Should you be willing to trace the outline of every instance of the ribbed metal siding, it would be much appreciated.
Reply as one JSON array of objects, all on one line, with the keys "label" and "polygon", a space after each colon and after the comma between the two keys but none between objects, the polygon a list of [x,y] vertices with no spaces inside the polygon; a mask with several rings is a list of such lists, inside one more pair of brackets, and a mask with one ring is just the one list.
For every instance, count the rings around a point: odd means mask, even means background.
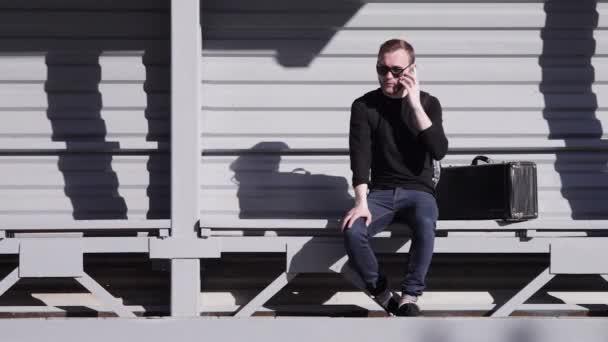
[{"label": "ribbed metal siding", "polygon": [[59,228],[75,220],[88,219],[115,219],[130,222],[169,217],[169,90],[170,86],[169,51],[169,1],[48,1],[26,0],[22,1],[3,1],[0,5],[0,166],[0,228],[9,229],[18,223],[30,222],[32,227],[38,222]]},{"label": "ribbed metal siding", "polygon": [[[373,66],[379,44],[389,38],[398,37],[408,39],[416,48],[422,88],[439,97],[444,109],[444,122],[451,148],[501,149],[508,154],[489,154],[496,160],[531,160],[538,163],[540,219],[607,219],[608,215],[605,133],[602,124],[608,117],[604,101],[608,93],[605,83],[608,78],[608,38],[605,34],[608,7],[606,3],[551,1],[546,2],[430,3],[408,2],[391,3],[331,1],[296,2],[244,1],[203,2],[203,150],[230,149],[271,150],[347,148],[349,108],[353,99],[378,86]],[[288,156],[255,154],[236,156],[211,156],[203,158],[201,219],[204,225],[228,227],[324,227],[337,219],[350,204],[350,173],[347,156]],[[467,164],[474,156],[450,154],[443,164]],[[270,219],[255,222],[249,218]]]},{"label": "ribbed metal siding", "polygon": [[[566,146],[565,140],[594,146],[604,133],[600,126],[606,110],[585,103],[570,110],[546,110],[553,139],[547,139],[545,99],[538,91],[540,82],[554,82],[564,89],[584,90],[578,99],[590,99],[585,90],[593,79],[599,86],[592,89],[601,103],[600,84],[606,80],[605,38],[596,30],[593,70],[578,51],[557,49],[552,68],[538,66],[543,44],[539,37],[545,18],[542,3],[352,3],[336,1],[283,2],[243,1],[203,1],[205,107],[203,111],[203,148],[346,148],[348,107],[354,97],[375,86],[373,69],[375,50],[382,40],[403,33],[418,49],[424,88],[439,96],[444,105],[446,126],[453,147],[510,147],[514,153],[492,157],[496,159],[520,159],[517,148],[535,146]],[[159,144],[168,142],[168,55],[166,19],[144,19],[167,16],[168,1],[19,0],[1,2],[2,15],[17,19],[1,21],[2,79],[1,157],[2,223],[42,220],[72,221],[75,213],[92,213],[93,218],[124,218],[124,208],[116,198],[124,198],[128,218],[150,216],[168,217],[168,157],[162,153],[151,156],[131,149],[166,149]],[[268,227],[303,227],[292,218],[309,218],[306,227],[323,227],[329,219],[337,218],[348,203],[348,162],[345,156],[256,156],[203,158],[202,221],[213,226],[253,226],[238,214],[266,215]],[[563,190],[577,195],[586,210],[601,218],[605,210],[605,153],[566,153],[562,155],[534,153],[524,157],[538,162],[541,215],[565,219],[571,216],[570,203],[564,199]],[[429,276],[429,293],[462,289],[499,294],[519,289],[547,263],[546,256],[438,256]],[[218,311],[246,301],[284,270],[284,256],[235,255],[204,262],[204,310]],[[167,313],[168,273],[160,273],[136,255],[124,258],[88,258],[87,271],[128,305],[142,305],[153,312]],[[328,300],[336,289],[352,291],[341,279],[324,276],[303,276],[274,299],[269,306],[320,303]],[[25,281],[2,297],[2,305],[30,304],[74,305],[88,302],[55,297],[54,292],[82,290],[64,282]],[[45,85],[49,69],[77,78],[76,74],[97,75],[99,91],[91,80],[56,82],[51,86],[59,103],[69,96],[67,102],[94,104],[88,115],[66,110],[51,120]],[[556,40],[588,48],[594,12],[577,4],[561,17],[586,26],[561,33],[580,38]],[[381,258],[392,278],[401,277],[402,255]],[[583,290],[589,286],[578,278],[552,285],[554,291]],[[78,147],[95,149],[118,148],[122,155],[72,154]],[[87,210],[74,210],[72,190],[91,200]],[[466,164],[473,155],[451,155],[445,163]],[[16,265],[16,259],[2,260],[4,275]],[[486,98],[470,99],[471,90],[486,89]],[[521,102],[504,100],[505,94],[525,94]],[[505,127],[519,129],[522,135],[500,135]],[[53,149],[65,149],[69,141],[71,161]],[[606,13],[605,4],[599,4],[596,11]],[[307,177],[301,167],[320,177]],[[456,295],[461,301],[470,300],[464,293]],[[89,96],[72,97],[81,90]],[[153,199],[161,209],[151,210]],[[34,291],[40,301],[29,298]],[[221,300],[207,300],[217,294]]]}]

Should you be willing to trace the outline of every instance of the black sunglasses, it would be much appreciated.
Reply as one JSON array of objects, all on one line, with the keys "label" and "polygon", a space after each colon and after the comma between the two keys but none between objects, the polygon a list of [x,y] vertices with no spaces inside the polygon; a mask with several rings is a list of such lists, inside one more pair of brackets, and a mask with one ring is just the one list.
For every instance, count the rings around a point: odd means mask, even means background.
[{"label": "black sunglasses", "polygon": [[389,72],[396,78],[400,77],[407,68],[411,66],[414,62],[410,63],[410,64],[403,68],[397,67],[398,66],[389,67],[385,65],[381,64],[377,64],[376,67],[376,71],[378,75],[383,76],[384,76]]}]

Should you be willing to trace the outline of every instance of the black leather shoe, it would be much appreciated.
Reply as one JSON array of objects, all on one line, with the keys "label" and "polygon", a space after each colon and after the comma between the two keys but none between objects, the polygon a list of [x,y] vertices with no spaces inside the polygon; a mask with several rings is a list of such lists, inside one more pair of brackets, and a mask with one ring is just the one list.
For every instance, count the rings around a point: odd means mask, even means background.
[{"label": "black leather shoe", "polygon": [[396,316],[398,312],[399,307],[399,303],[397,299],[395,297],[391,297],[389,301],[386,306],[383,306],[380,302],[380,304],[385,310],[385,311],[391,315]]},{"label": "black leather shoe", "polygon": [[388,283],[386,277],[382,275],[380,275],[375,288],[368,287],[368,292],[372,295],[374,300],[390,315],[397,315],[397,311],[399,306],[398,299],[392,296],[391,292],[391,297],[388,302],[384,304],[379,301],[377,297],[389,289]]},{"label": "black leather shoe", "polygon": [[395,316],[405,317],[415,317],[420,315],[420,310],[418,306],[414,303],[406,303],[402,305],[396,310]]}]

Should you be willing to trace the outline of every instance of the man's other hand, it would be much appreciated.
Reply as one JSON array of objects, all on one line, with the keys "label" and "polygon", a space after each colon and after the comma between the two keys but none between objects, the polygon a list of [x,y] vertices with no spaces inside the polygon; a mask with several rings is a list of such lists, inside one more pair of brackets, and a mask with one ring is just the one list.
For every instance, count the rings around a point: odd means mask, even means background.
[{"label": "man's other hand", "polygon": [[371,213],[366,205],[358,205],[353,208],[347,212],[342,221],[341,231],[351,228],[356,220],[362,217],[366,218],[365,223],[368,227],[372,220],[372,216]]}]

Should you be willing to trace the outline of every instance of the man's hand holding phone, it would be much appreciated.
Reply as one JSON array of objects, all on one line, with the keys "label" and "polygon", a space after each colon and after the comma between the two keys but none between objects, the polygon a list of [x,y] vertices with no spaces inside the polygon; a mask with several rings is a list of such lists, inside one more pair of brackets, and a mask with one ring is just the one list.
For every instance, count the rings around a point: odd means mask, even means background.
[{"label": "man's hand holding phone", "polygon": [[426,129],[432,125],[432,123],[421,104],[420,95],[420,88],[417,70],[415,64],[412,68],[410,73],[406,72],[399,78],[399,83],[402,84],[405,90],[403,94],[408,94],[408,103],[414,111],[413,117],[415,121],[413,125],[415,131],[418,133]]},{"label": "man's hand holding phone", "polygon": [[423,109],[420,100],[420,87],[418,78],[417,69],[416,65],[413,65],[409,71],[404,71],[404,73],[400,76],[399,81],[400,86],[404,88],[402,95],[402,97],[409,95],[408,100],[410,105],[414,110],[419,109]]}]

